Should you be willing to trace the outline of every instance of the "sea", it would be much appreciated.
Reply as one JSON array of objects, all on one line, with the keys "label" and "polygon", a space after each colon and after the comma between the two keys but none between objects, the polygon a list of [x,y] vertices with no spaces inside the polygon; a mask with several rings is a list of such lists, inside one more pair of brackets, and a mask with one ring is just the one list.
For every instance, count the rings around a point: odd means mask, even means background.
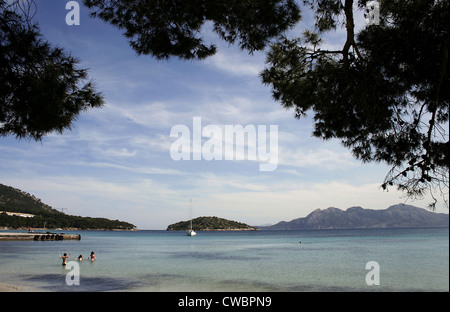
[{"label": "sea", "polygon": [[[252,292],[449,292],[449,228],[413,228],[407,229],[323,230],[287,231],[199,232],[197,236],[189,237],[183,232],[159,231],[51,231],[82,235],[80,240],[50,241],[0,241],[0,285],[14,285],[18,291],[35,292]],[[96,253],[96,261],[70,262],[82,254],[86,260],[92,250]],[[71,253],[67,265],[63,266],[59,255]]]}]

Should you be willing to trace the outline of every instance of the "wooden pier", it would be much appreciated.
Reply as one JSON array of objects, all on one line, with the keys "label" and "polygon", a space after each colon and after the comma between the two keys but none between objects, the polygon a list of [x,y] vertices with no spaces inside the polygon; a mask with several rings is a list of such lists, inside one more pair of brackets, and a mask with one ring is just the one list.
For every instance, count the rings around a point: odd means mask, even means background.
[{"label": "wooden pier", "polygon": [[44,233],[8,233],[0,232],[0,240],[32,240],[36,241],[65,240],[80,240],[82,235],[76,234],[53,233],[48,232]]}]

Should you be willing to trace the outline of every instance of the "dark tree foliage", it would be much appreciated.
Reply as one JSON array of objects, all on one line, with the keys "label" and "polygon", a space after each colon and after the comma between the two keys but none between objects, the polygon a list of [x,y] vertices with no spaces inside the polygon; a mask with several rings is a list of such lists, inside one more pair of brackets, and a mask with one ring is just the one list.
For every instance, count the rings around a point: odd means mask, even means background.
[{"label": "dark tree foliage", "polygon": [[268,44],[270,39],[274,38],[294,25],[300,18],[300,11],[294,0],[220,0],[105,0],[85,0],[84,4],[93,10],[92,15],[112,24],[125,31],[124,35],[129,39],[130,44],[138,54],[148,54],[160,59],[166,59],[173,55],[185,59],[203,59],[216,53],[216,48],[213,44],[205,43],[200,33],[203,25],[208,21],[212,23],[213,30],[226,42],[239,44],[241,48],[250,51],[261,50]]},{"label": "dark tree foliage", "polygon": [[[315,123],[314,136],[327,140],[337,138],[352,151],[355,157],[366,162],[384,162],[392,166],[382,186],[384,190],[395,184],[411,197],[421,196],[429,190],[432,194],[440,191],[444,199],[448,194],[449,160],[450,145],[448,140],[449,100],[448,50],[449,44],[449,1],[429,0],[381,1],[380,25],[371,25],[356,34],[354,28],[354,18],[355,4],[353,0],[312,0],[303,2],[315,10],[316,28],[312,31],[306,31],[301,38],[284,38],[273,46],[267,57],[268,67],[261,75],[263,82],[273,88],[273,97],[285,107],[294,109],[297,119],[309,113],[313,114]],[[322,34],[336,29],[341,23],[346,29],[346,40],[339,51],[322,49]],[[361,0],[358,5],[364,8],[366,1]]]},{"label": "dark tree foliage", "polygon": [[0,227],[7,227],[12,229],[29,228],[41,228],[45,227],[46,229],[73,228],[84,230],[94,229],[111,230],[134,230],[136,227],[132,224],[127,222],[116,220],[111,220],[104,218],[95,218],[75,216],[62,214],[58,215],[54,214],[42,215],[38,215],[28,218],[16,216],[10,216],[5,213],[0,213]]},{"label": "dark tree foliage", "polygon": [[94,88],[91,81],[87,81],[87,69],[77,69],[79,61],[62,50],[43,40],[36,25],[32,23],[29,9],[32,2],[22,7],[23,2],[0,0],[0,136],[14,135],[18,138],[28,138],[39,140],[45,135],[54,131],[61,133],[66,129],[70,129],[75,118],[83,111],[103,105],[103,98]]}]

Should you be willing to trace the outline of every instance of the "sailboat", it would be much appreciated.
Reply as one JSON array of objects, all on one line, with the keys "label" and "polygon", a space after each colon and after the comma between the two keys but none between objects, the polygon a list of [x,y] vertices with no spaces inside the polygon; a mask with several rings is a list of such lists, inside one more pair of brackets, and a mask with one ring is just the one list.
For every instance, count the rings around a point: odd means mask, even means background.
[{"label": "sailboat", "polygon": [[192,225],[192,198],[190,201],[190,227],[187,231],[186,229],[186,234],[189,236],[194,236],[198,234],[193,230]]}]

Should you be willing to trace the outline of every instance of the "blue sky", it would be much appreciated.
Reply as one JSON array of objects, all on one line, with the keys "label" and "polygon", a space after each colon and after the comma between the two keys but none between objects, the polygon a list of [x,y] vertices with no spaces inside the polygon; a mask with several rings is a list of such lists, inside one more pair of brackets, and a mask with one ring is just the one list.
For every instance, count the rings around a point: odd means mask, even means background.
[{"label": "blue sky", "polygon": [[[389,168],[381,164],[363,164],[352,157],[351,153],[336,141],[323,142],[311,136],[313,122],[307,118],[298,120],[271,97],[271,89],[262,84],[258,74],[265,67],[265,52],[249,55],[236,47],[220,42],[216,36],[205,27],[204,38],[217,44],[219,51],[217,55],[204,61],[158,61],[149,56],[137,56],[119,30],[97,19],[89,18],[87,9],[81,6],[80,26],[66,26],[66,1],[52,0],[38,0],[36,18],[45,39],[65,49],[81,60],[80,67],[90,69],[89,74],[106,98],[106,106],[80,114],[72,130],[61,135],[52,134],[37,142],[6,137],[0,138],[0,183],[13,186],[33,194],[54,208],[67,208],[66,213],[94,217],[104,217],[132,222],[142,229],[166,229],[166,225],[189,218],[189,199],[193,199],[193,216],[217,216],[256,225],[271,223],[303,217],[318,208],[337,207],[343,209],[356,206],[372,209],[383,209],[406,200],[395,189],[385,192],[379,188]],[[273,172],[260,172],[258,161],[247,160],[231,161],[207,160],[174,161],[170,155],[170,148],[175,139],[170,137],[170,130],[177,125],[185,125],[192,130],[193,117],[201,117],[203,125],[255,125],[278,125],[278,168]],[[329,38],[329,44],[337,44],[343,37],[339,30]],[[426,199],[408,203],[425,208],[431,199]],[[306,17],[293,32],[298,32],[309,26]],[[438,206],[438,212],[449,212],[442,206]]]}]

